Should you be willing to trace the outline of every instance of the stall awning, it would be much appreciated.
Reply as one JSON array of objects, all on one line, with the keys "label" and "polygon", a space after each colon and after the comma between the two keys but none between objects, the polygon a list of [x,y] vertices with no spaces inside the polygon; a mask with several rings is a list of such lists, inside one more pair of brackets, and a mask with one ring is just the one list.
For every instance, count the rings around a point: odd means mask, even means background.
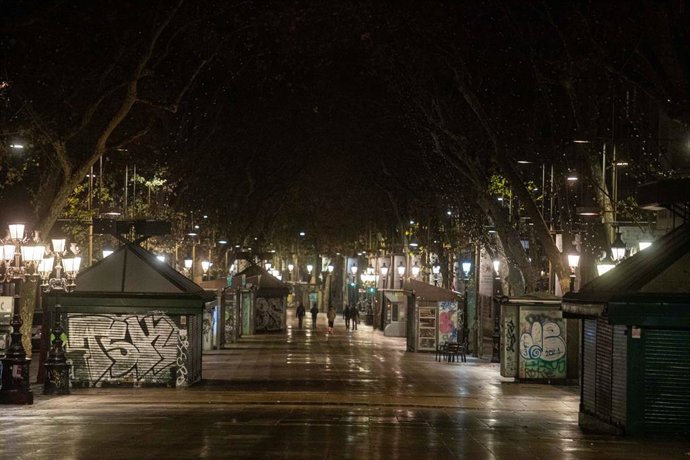
[{"label": "stall awning", "polygon": [[394,292],[386,292],[384,293],[387,300],[393,303],[401,303],[405,301],[406,297],[406,295],[402,292],[392,291]]}]

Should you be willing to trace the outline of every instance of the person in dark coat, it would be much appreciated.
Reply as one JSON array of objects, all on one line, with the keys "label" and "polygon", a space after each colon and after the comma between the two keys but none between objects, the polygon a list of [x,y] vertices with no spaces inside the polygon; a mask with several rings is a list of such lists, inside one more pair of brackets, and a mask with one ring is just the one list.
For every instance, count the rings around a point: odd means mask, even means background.
[{"label": "person in dark coat", "polygon": [[343,317],[345,321],[346,326],[346,330],[350,329],[351,309],[348,305],[345,305],[344,309],[343,310]]},{"label": "person in dark coat", "polygon": [[359,322],[359,311],[356,307],[351,309],[351,315],[350,313],[352,324],[352,328],[353,330],[357,330],[357,326]]},{"label": "person in dark coat", "polygon": [[317,316],[319,311],[316,305],[314,305],[310,310],[310,312],[312,316],[312,329],[316,329],[317,321]]},{"label": "person in dark coat", "polygon": [[301,303],[300,303],[296,310],[296,315],[298,319],[298,328],[302,330],[303,324],[303,319],[306,314],[306,310],[303,304]]}]

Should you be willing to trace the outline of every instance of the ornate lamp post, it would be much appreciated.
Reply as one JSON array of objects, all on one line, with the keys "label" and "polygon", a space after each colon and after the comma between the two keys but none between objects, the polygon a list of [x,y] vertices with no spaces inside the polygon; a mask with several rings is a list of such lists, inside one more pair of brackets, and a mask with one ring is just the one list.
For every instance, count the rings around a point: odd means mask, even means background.
[{"label": "ornate lamp post", "polygon": [[2,386],[0,390],[0,404],[33,404],[33,396],[29,384],[29,369],[30,361],[26,357],[26,352],[22,343],[21,327],[23,323],[20,312],[20,296],[22,284],[25,278],[36,276],[38,265],[43,258],[45,247],[37,245],[23,244],[25,224],[13,224],[9,226],[10,235],[8,241],[3,246],[4,269],[2,275],[2,280],[5,285],[6,292],[13,296],[13,308],[14,312],[12,321],[11,344],[2,363]]},{"label": "ornate lamp post", "polygon": [[400,289],[404,288],[403,287],[403,278],[405,274],[406,270],[406,268],[403,262],[401,261],[398,266],[397,270],[399,277],[400,285]]},{"label": "ornate lamp post", "polygon": [[356,293],[357,285],[357,279],[356,275],[358,271],[358,267],[355,262],[350,266],[350,270],[352,275],[352,294],[350,298],[350,305],[353,306],[356,301],[357,291]]},{"label": "ornate lamp post", "polygon": [[313,264],[307,264],[306,266],[308,274],[308,284],[311,284],[311,278],[312,272],[314,267]]},{"label": "ornate lamp post", "polygon": [[493,261],[494,273],[493,291],[494,323],[494,328],[492,336],[492,352],[491,363],[500,363],[500,304],[502,296],[502,291],[501,280],[499,272],[500,268],[500,260],[496,259]]},{"label": "ornate lamp post", "polygon": [[[66,240],[62,238],[54,238],[52,242],[54,258],[43,259],[43,265],[39,264],[39,271],[43,278],[42,288],[44,292],[57,295],[61,292],[72,292],[76,286],[74,280],[79,269],[81,261],[80,257],[61,258],[66,254],[65,247]],[[69,383],[70,366],[67,362],[64,351],[62,338],[63,332],[62,321],[59,303],[56,303],[54,311],[55,315],[54,326],[52,333],[54,339],[51,346],[45,366],[46,373],[43,394],[58,395],[70,394]],[[53,261],[55,261],[55,278],[50,278]]]},{"label": "ornate lamp post", "polygon": [[413,278],[417,278],[421,270],[421,266],[420,268],[418,264],[415,260],[415,262],[411,269],[412,274]]},{"label": "ornate lamp post", "polygon": [[441,267],[437,260],[432,266],[432,271],[434,283],[434,286],[438,286],[439,276],[440,278]]},{"label": "ornate lamp post", "polygon": [[464,286],[463,305],[463,341],[466,347],[467,346],[469,337],[468,320],[468,291],[469,277],[471,269],[471,262],[462,262],[462,269],[464,277],[463,282]]},{"label": "ornate lamp post", "polygon": [[293,281],[293,276],[294,264],[292,263],[288,263],[287,266],[289,274],[289,281]]},{"label": "ornate lamp post", "polygon": [[606,273],[615,267],[615,262],[607,255],[604,259],[597,263],[597,271],[599,276],[600,276]]},{"label": "ornate lamp post", "polygon": [[621,232],[617,231],[616,233],[616,237],[611,245],[611,250],[613,259],[616,263],[621,261],[625,257],[626,253],[626,246],[621,237]]},{"label": "ornate lamp post", "polygon": [[387,280],[389,269],[385,262],[381,264],[380,271],[381,275],[383,278],[383,289],[387,289]]},{"label": "ornate lamp post", "polygon": [[206,260],[204,260],[201,262],[202,272],[202,279],[208,279],[208,272],[211,265],[210,261]]},{"label": "ornate lamp post", "polygon": [[192,274],[193,260],[190,258],[186,258],[188,259],[184,259],[184,264],[185,274],[190,278],[192,278]]},{"label": "ornate lamp post", "polygon": [[332,294],[333,288],[332,279],[332,275],[335,267],[331,260],[329,262],[326,268],[327,269],[328,277],[328,303],[327,308],[328,306],[329,308],[332,303]]}]

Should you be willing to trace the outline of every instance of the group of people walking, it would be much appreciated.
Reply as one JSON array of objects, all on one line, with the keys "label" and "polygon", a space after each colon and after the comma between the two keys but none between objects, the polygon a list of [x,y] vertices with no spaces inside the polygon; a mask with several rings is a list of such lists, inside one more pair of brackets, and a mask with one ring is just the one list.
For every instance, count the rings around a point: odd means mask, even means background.
[{"label": "group of people walking", "polygon": [[[345,305],[343,312],[343,317],[348,331],[352,326],[352,330],[356,330],[359,323],[359,309]],[[326,314],[328,322],[328,333],[332,333],[337,314],[334,306],[330,305]],[[299,329],[303,329],[303,321],[306,314],[306,309],[301,302],[296,309],[296,315],[298,319],[298,325]],[[312,329],[316,329],[317,319],[319,311],[315,304],[310,310],[312,317]]]}]

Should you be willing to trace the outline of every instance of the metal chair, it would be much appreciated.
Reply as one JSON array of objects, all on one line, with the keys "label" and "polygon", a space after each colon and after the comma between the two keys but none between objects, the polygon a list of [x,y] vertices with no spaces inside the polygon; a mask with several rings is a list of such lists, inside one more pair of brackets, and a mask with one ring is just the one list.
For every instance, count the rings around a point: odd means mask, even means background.
[{"label": "metal chair", "polygon": [[445,343],[441,343],[436,346],[436,352],[435,359],[440,362],[446,360],[447,350],[447,343],[443,342]]}]

